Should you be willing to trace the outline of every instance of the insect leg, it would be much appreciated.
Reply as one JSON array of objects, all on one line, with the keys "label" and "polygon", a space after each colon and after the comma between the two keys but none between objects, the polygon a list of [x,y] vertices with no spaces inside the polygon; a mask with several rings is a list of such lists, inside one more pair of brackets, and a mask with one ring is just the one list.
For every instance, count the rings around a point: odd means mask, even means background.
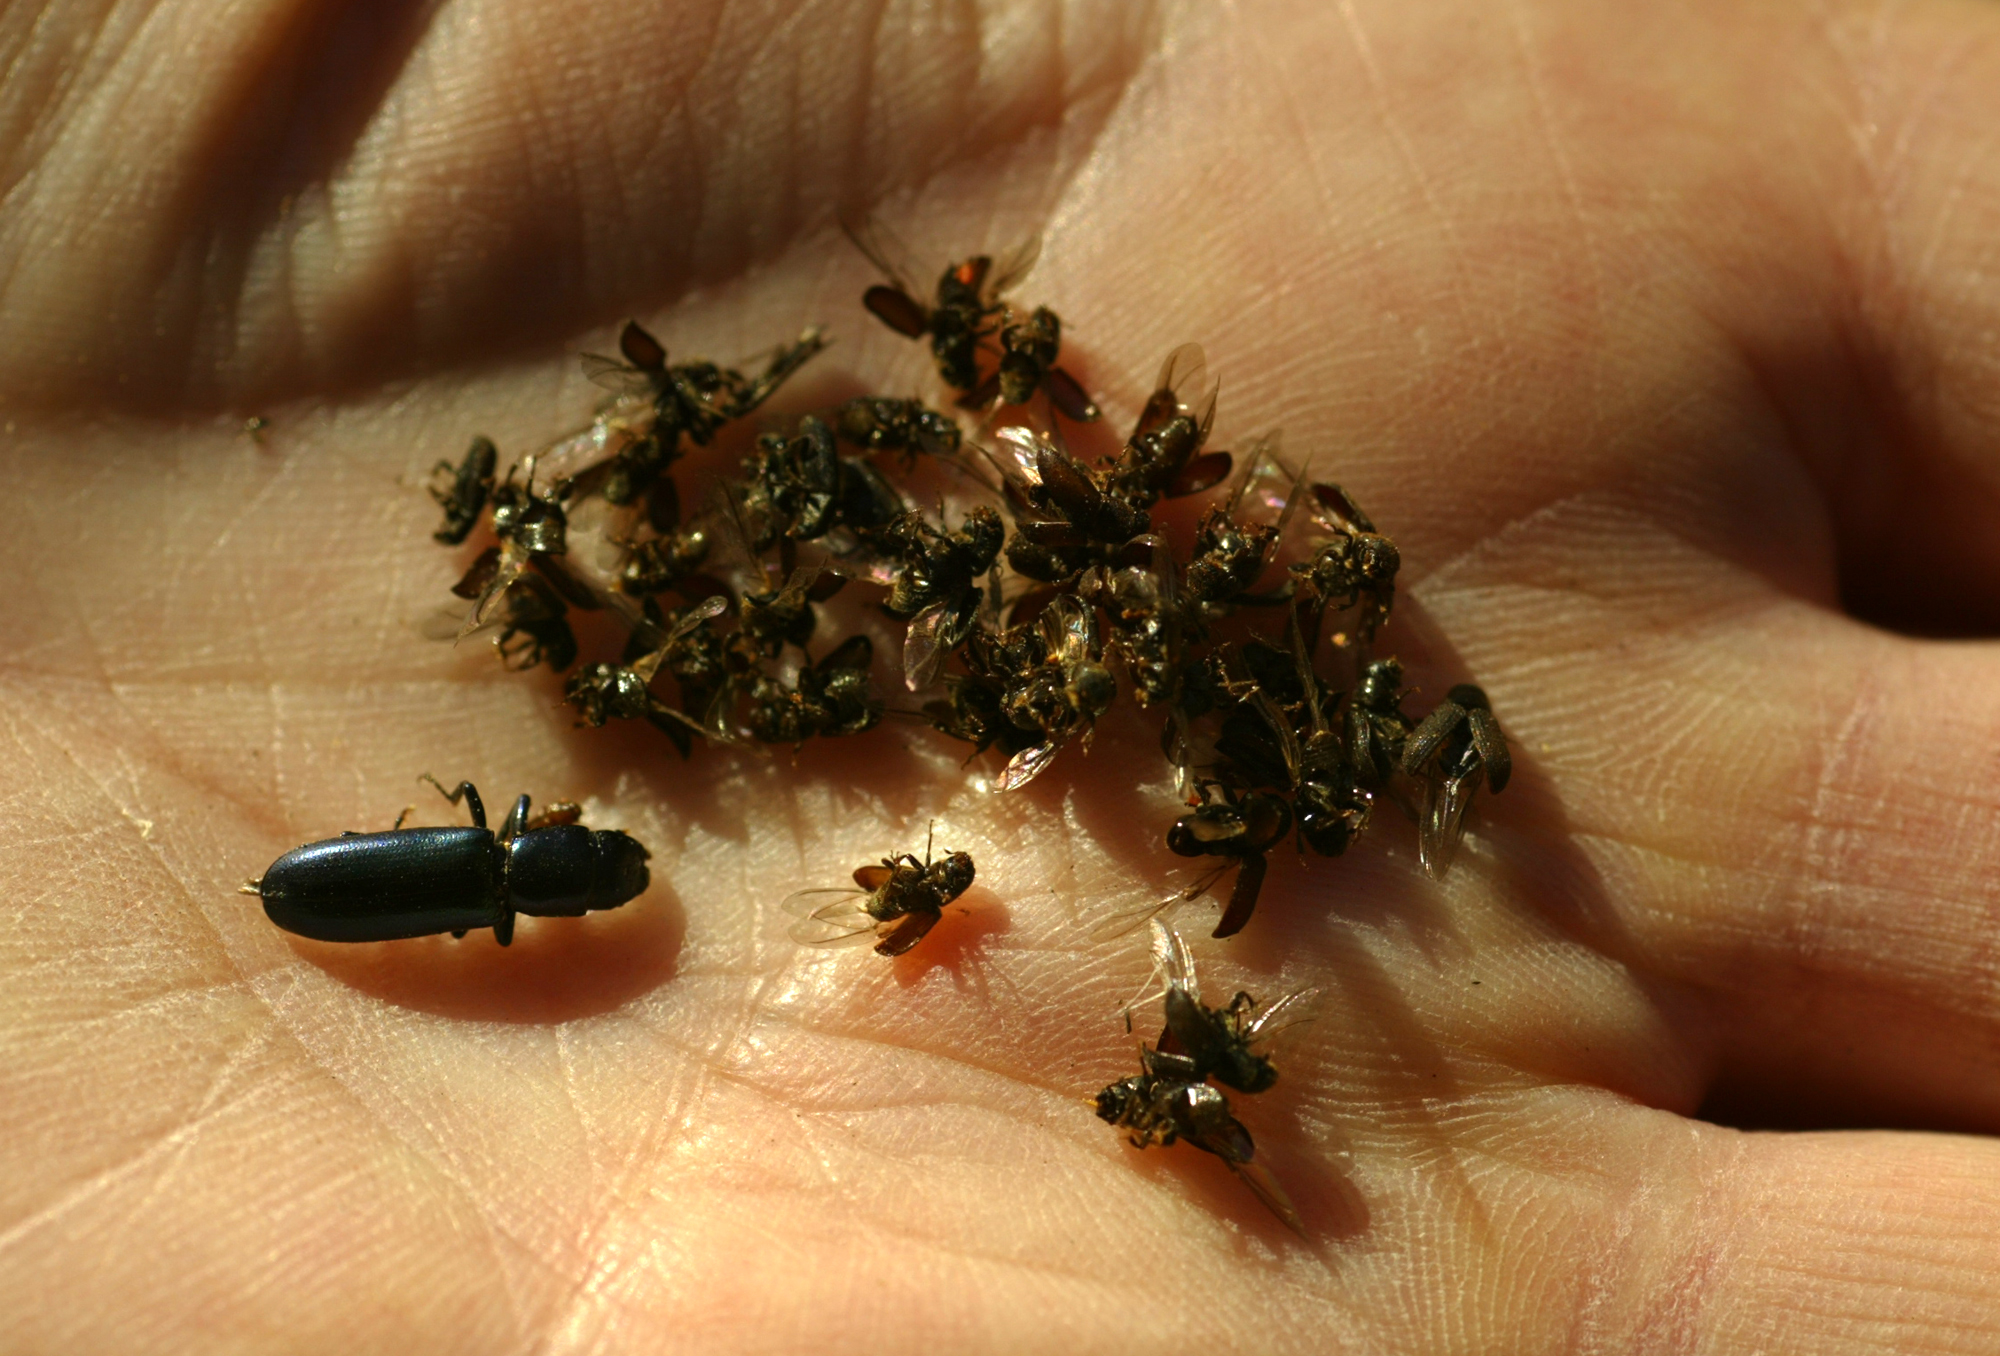
[{"label": "insect leg", "polygon": [[455,805],[463,800],[468,804],[476,827],[481,828],[487,827],[483,803],[473,784],[469,780],[463,781],[454,789],[448,791],[431,773],[420,774],[419,780],[429,782],[449,801]]}]

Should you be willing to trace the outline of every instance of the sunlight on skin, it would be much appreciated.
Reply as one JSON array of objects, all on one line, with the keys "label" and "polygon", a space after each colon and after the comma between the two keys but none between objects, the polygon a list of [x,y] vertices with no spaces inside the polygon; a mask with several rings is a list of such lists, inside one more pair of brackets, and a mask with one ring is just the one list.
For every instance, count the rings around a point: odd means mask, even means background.
[{"label": "sunlight on skin", "polygon": [[[23,1351],[701,1351],[1914,1352],[1992,1349],[2000,1242],[2000,1154],[1972,1133],[2000,1129],[1995,656],[1989,642],[1908,640],[1841,614],[1983,636],[1999,621],[2000,171],[1990,142],[2000,19],[1988,6],[1456,4],[600,3],[590,19],[513,0],[408,7],[101,2],[0,13],[0,403],[10,498],[0,740],[0,1310]],[[935,395],[924,356],[857,305],[871,276],[835,220],[873,209],[935,263],[1045,232],[1029,295],[1063,312],[1066,360],[1125,429],[1171,347],[1198,338],[1223,381],[1217,446],[1278,428],[1398,540],[1405,584],[1386,637],[1430,702],[1465,678],[1491,693],[1517,761],[1442,888],[1416,869],[1414,830],[1393,811],[1341,862],[1279,854],[1249,930],[1195,949],[1210,994],[1321,989],[1316,1020],[1284,1038],[1278,1087],[1236,1107],[1308,1225],[1301,1243],[1207,1156],[1127,1147],[1082,1102],[1136,1065],[1118,1007],[1146,976],[1144,941],[1089,932],[1189,879],[1160,839],[1174,806],[1150,719],[1123,711],[1021,794],[986,792],[997,767],[909,722],[767,758],[706,749],[686,765],[651,730],[572,731],[557,685],[419,635],[472,553],[435,547],[425,475],[482,430],[511,458],[584,422],[595,396],[574,363],[635,313],[679,355],[738,359],[822,321],[839,341],[768,407],[774,421],[866,389]],[[340,948],[281,935],[234,887],[295,843],[392,821],[455,822],[419,774],[574,800],[653,850],[654,890],[616,913],[523,923],[509,951],[483,935]],[[924,840],[978,861],[976,885],[905,958],[794,946],[778,901]],[[1708,1103],[1755,1122],[1909,1130],[1752,1135],[1693,1118]],[[726,469],[750,428],[685,473]]]}]

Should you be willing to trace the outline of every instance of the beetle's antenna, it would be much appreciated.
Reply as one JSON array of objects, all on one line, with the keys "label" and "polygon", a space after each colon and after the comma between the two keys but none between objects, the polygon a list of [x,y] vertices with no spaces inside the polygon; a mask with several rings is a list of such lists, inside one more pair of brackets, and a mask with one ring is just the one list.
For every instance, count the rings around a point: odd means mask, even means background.
[{"label": "beetle's antenna", "polygon": [[248,895],[262,895],[261,885],[262,877],[246,879],[238,888],[237,893]]}]

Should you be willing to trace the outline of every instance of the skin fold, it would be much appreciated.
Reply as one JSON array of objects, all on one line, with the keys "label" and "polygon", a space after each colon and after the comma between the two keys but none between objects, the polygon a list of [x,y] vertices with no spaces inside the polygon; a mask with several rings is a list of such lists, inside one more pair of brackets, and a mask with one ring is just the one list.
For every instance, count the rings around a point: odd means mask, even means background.
[{"label": "skin fold", "polygon": [[[0,438],[9,503],[0,549],[0,1302],[10,1352],[1991,1352],[2000,1345],[2000,653],[2000,9],[1990,4],[1329,0],[821,3],[80,0],[0,9]],[[1138,1067],[1118,1007],[1146,975],[1144,933],[1093,941],[1093,927],[1190,879],[1162,842],[1175,805],[1151,720],[1125,707],[1019,794],[915,720],[765,758],[707,749],[685,765],[651,729],[572,730],[557,681],[421,635],[476,548],[439,549],[425,475],[484,431],[509,459],[586,421],[596,395],[575,364],[636,315],[680,357],[744,360],[820,321],[838,341],[748,426],[677,472],[690,495],[759,428],[864,390],[938,396],[922,352],[860,309],[873,274],[836,225],[871,213],[907,239],[919,272],[1041,232],[1043,259],[1019,295],[1062,312],[1065,363],[1126,429],[1173,346],[1198,339],[1222,382],[1216,446],[1282,427],[1287,453],[1346,485],[1403,552],[1397,613],[1382,638],[1432,705],[1455,681],[1481,684],[1513,743],[1514,784],[1479,803],[1453,876],[1432,885],[1394,808],[1340,861],[1279,851],[1251,926],[1211,943],[1212,903],[1182,910],[1209,1001],[1318,987],[1317,1016],[1278,1046],[1279,1085],[1234,1104],[1308,1227],[1295,1239],[1212,1157],[1127,1147],[1083,1100]],[[651,847],[654,890],[615,914],[523,922],[509,951],[482,935],[341,948],[286,937],[233,888],[291,846],[344,830],[459,821],[420,774],[477,781],[490,806],[567,797]],[[924,841],[976,859],[978,883],[905,958],[796,947],[778,901]],[[868,611],[846,598],[820,649]]]}]

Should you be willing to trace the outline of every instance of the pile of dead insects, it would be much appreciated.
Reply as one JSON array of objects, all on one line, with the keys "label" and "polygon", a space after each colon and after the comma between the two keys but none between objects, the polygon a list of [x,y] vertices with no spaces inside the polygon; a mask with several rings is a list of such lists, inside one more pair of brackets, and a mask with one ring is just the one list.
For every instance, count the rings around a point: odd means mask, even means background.
[{"label": "pile of dead insects", "polygon": [[[737,475],[690,509],[675,464],[759,407],[827,343],[812,327],[750,374],[703,360],[678,362],[636,322],[622,330],[619,359],[585,355],[587,374],[615,392],[586,429],[517,462],[498,480],[495,444],[477,437],[458,466],[440,462],[431,491],[445,512],[436,540],[457,547],[483,525],[493,538],[452,590],[471,604],[458,635],[489,629],[507,667],[569,673],[563,693],[583,726],[642,719],[689,757],[699,743],[790,745],[869,732],[884,714],[868,635],[816,647],[817,606],[847,584],[865,581],[904,629],[900,674],[936,731],[1007,759],[1000,789],[1026,785],[1125,695],[1160,718],[1160,744],[1187,807],[1165,829],[1171,851],[1216,862],[1180,899],[1202,894],[1231,866],[1238,872],[1215,936],[1234,934],[1251,917],[1269,853],[1295,832],[1301,851],[1337,857],[1364,831],[1382,794],[1416,814],[1425,869],[1443,875],[1478,787],[1504,788],[1508,749],[1480,688],[1462,684],[1421,721],[1406,713],[1400,664],[1371,650],[1394,602],[1398,550],[1341,487],[1287,466],[1272,436],[1237,454],[1207,447],[1217,397],[1197,345],[1174,350],[1120,450],[1089,462],[1069,453],[1062,428],[1101,417],[1083,386],[1060,365],[1062,323],[1053,309],[1017,307],[1008,296],[1033,261],[1033,243],[1004,259],[975,255],[946,268],[927,299],[896,268],[882,232],[853,233],[886,278],[861,299],[879,321],[930,347],[949,407],[889,396],[862,395],[759,438]],[[904,486],[925,462],[949,471],[972,503],[954,521],[915,502]],[[608,613],[627,634],[622,654],[582,664],[570,610]],[[1212,496],[1184,552],[1154,522],[1164,500]],[[616,569],[589,567],[569,532],[580,506],[592,500]]]}]

